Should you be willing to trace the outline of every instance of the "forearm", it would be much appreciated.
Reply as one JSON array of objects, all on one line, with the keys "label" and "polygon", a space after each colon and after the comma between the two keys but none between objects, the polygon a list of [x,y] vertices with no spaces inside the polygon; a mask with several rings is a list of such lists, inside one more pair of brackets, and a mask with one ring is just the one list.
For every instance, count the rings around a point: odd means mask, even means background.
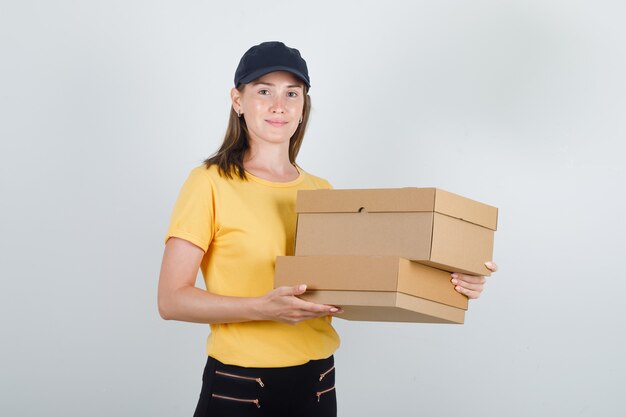
[{"label": "forearm", "polygon": [[231,323],[260,320],[264,319],[260,311],[261,298],[232,297],[217,295],[193,286],[184,286],[173,291],[167,295],[159,294],[159,313],[163,319],[200,323]]}]

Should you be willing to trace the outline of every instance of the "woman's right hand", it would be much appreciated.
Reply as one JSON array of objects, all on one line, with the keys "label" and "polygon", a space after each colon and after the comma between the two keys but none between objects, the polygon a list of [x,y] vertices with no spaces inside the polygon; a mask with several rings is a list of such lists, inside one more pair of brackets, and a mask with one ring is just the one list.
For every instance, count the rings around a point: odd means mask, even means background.
[{"label": "woman's right hand", "polygon": [[337,307],[309,302],[296,297],[306,292],[306,285],[302,284],[298,286],[287,286],[279,287],[267,293],[259,298],[260,303],[258,307],[260,315],[266,320],[276,321],[291,324],[295,324],[302,321],[341,313],[342,311]]}]

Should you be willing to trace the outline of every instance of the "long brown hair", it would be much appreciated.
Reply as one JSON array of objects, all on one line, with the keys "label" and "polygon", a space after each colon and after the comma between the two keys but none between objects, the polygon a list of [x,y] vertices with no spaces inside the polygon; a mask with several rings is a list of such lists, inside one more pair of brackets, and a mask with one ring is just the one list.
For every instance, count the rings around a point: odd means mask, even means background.
[{"label": "long brown hair", "polygon": [[[249,149],[248,132],[244,117],[239,117],[233,108],[231,107],[228,124],[223,143],[217,152],[203,161],[204,165],[208,168],[212,165],[217,165],[220,174],[232,179],[234,175],[244,180],[247,180],[243,164],[245,152]],[[302,143],[308,122],[311,108],[311,100],[308,92],[308,88],[304,84],[304,104],[303,108],[302,121],[290,139],[289,148],[289,156],[290,162],[294,165]],[[236,88],[241,94],[245,87],[245,83]]]}]

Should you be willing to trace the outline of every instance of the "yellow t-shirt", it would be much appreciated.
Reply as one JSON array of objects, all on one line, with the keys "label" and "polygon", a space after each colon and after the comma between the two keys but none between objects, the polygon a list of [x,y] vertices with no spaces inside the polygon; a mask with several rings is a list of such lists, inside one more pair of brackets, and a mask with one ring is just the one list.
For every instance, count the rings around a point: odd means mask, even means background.
[{"label": "yellow t-shirt", "polygon": [[[176,237],[189,241],[206,251],[200,267],[208,291],[220,295],[244,297],[258,297],[273,289],[275,260],[277,256],[294,255],[296,217],[295,206],[297,189],[331,188],[329,182],[300,170],[300,176],[294,181],[279,183],[264,180],[248,173],[248,182],[238,178],[230,179],[220,176],[216,165],[207,168],[202,164],[191,171],[179,194],[165,239]],[[292,325],[270,321],[259,321],[223,324],[211,324],[206,353],[224,363],[248,367],[282,367],[303,364],[310,360],[327,358],[339,347],[339,338],[332,326],[330,316],[305,321]]]}]

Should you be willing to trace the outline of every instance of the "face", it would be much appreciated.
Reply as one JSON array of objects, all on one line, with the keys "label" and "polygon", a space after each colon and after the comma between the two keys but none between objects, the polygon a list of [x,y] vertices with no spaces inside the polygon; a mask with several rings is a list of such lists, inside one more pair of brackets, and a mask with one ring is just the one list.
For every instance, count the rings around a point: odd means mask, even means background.
[{"label": "face", "polygon": [[302,81],[288,72],[278,71],[267,74],[252,82],[245,85],[242,93],[235,89],[230,92],[235,111],[239,110],[246,123],[251,141],[260,141],[274,143],[288,143],[291,137],[299,126],[299,122],[302,116],[304,104],[304,90]]}]

